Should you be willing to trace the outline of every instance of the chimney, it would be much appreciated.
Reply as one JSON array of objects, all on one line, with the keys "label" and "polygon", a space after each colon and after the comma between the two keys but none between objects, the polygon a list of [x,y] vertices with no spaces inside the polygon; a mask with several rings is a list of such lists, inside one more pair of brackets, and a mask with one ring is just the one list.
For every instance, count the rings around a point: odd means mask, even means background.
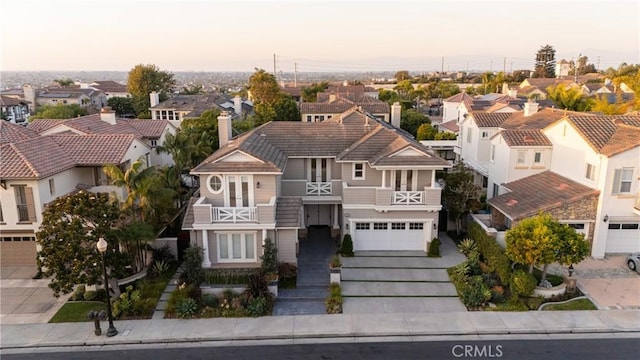
[{"label": "chimney", "polygon": [[539,104],[535,102],[530,101],[524,104],[524,116],[527,117],[532,115],[538,112],[538,110]]},{"label": "chimney", "polygon": [[159,93],[158,93],[154,91],[150,93],[150,107],[153,107],[159,104]]},{"label": "chimney", "polygon": [[240,96],[238,95],[237,94],[234,98],[234,111],[240,118],[244,117],[242,115],[242,100]]},{"label": "chimney", "polygon": [[509,88],[509,87],[508,83],[504,82],[502,86],[502,94],[505,95],[510,95]]},{"label": "chimney", "polygon": [[218,125],[219,147],[221,148],[228,144],[232,136],[232,119],[230,114],[226,111],[222,111],[220,115],[217,119],[218,119]]},{"label": "chimney", "polygon": [[101,120],[112,125],[116,125],[116,116],[115,111],[112,110],[111,107],[105,107],[101,109],[100,116]]},{"label": "chimney", "polygon": [[29,102],[28,107],[29,111],[31,114],[35,113],[36,107],[37,107],[36,98],[36,90],[32,86],[27,84],[23,86],[23,90],[24,96],[25,101]]},{"label": "chimney", "polygon": [[332,93],[330,94],[329,95],[329,102],[332,102],[336,100],[336,94]]},{"label": "chimney", "polygon": [[401,116],[401,106],[399,102],[395,102],[391,107],[391,123],[394,127],[399,128],[400,128]]}]

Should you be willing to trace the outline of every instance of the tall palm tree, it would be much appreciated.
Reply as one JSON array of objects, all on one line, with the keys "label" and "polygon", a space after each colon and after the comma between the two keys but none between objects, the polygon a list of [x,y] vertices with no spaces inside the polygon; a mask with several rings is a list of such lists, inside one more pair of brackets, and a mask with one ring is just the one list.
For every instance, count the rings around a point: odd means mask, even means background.
[{"label": "tall palm tree", "polygon": [[135,218],[139,205],[139,188],[144,179],[151,176],[156,171],[155,167],[146,167],[146,163],[143,156],[130,165],[130,167],[123,172],[121,168],[112,164],[108,164],[103,167],[103,171],[111,180],[111,184],[120,187],[124,187],[127,192],[127,197],[124,202],[123,206],[123,210],[130,210]]}]

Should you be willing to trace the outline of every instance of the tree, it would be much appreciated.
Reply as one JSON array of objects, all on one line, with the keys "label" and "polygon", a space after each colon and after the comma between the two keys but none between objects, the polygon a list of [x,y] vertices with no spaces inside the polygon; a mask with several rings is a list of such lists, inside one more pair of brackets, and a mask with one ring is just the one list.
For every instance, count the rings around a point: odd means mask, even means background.
[{"label": "tree", "polygon": [[204,89],[202,84],[193,84],[191,85],[185,85],[180,92],[180,94],[185,95],[197,95],[204,94]]},{"label": "tree", "polygon": [[395,102],[401,102],[402,100],[401,96],[396,92],[392,90],[385,89],[381,89],[378,96],[379,100],[387,102],[387,103],[392,104]]},{"label": "tree", "polygon": [[61,87],[68,87],[74,84],[74,82],[72,79],[68,78],[62,78],[58,79],[55,79],[54,82],[56,83]]},{"label": "tree", "polygon": [[555,50],[551,45],[541,46],[536,55],[536,57],[533,77],[538,78],[551,78],[555,77],[555,67],[556,63],[555,56]]},{"label": "tree", "polygon": [[457,135],[455,133],[451,132],[439,132],[435,135],[434,140],[455,140],[457,139]]},{"label": "tree", "polygon": [[123,210],[130,211],[134,218],[139,214],[141,221],[144,221],[144,210],[141,208],[140,199],[142,195],[141,189],[144,179],[152,175],[157,170],[153,167],[146,167],[145,161],[141,156],[138,160],[131,164],[129,168],[123,171],[120,167],[112,164],[108,164],[103,167],[104,172],[110,180],[111,185],[125,188],[127,192],[127,197],[123,203]]},{"label": "tree", "polygon": [[562,85],[554,86],[549,86],[547,89],[549,96],[559,108],[581,112],[590,110],[594,103],[593,99],[587,97],[580,88],[576,87]]},{"label": "tree", "polygon": [[545,280],[549,263],[557,262],[564,265],[576,264],[587,258],[589,251],[589,245],[583,234],[579,234],[566,224],[561,224],[546,213],[522,220],[514,227],[506,232],[506,254],[512,261],[529,266],[529,274],[533,273],[533,265],[542,263],[543,267],[541,278],[541,282]]},{"label": "tree", "polygon": [[256,72],[249,78],[249,90],[254,101],[255,125],[260,125],[272,121],[300,121],[300,115],[295,102],[290,96],[282,92],[276,81],[275,77],[263,69],[256,69]]},{"label": "tree", "polygon": [[37,112],[32,116],[31,115],[30,120],[37,119],[66,119],[75,118],[81,116],[87,115],[87,110],[83,108],[77,104],[59,104],[57,105],[45,105],[39,108]]},{"label": "tree", "polygon": [[437,129],[433,127],[430,123],[425,123],[421,125],[420,125],[417,131],[416,139],[419,141],[424,140],[434,140],[434,138],[437,132]]},{"label": "tree", "polygon": [[139,64],[130,70],[128,75],[127,90],[132,96],[137,117],[142,118],[150,118],[150,93],[155,91],[159,93],[159,100],[164,102],[168,97],[168,93],[170,93],[175,85],[174,75],[166,71],[161,71],[156,65],[150,64]]},{"label": "tree", "polygon": [[411,80],[412,78],[407,70],[400,70],[395,73],[394,77],[398,83],[405,80]]},{"label": "tree", "polygon": [[42,271],[43,276],[51,279],[49,286],[56,297],[73,291],[74,286],[80,284],[93,285],[101,283],[102,277],[101,257],[95,246],[101,236],[110,243],[106,256],[112,274],[122,273],[126,264],[118,261],[119,247],[113,232],[120,214],[117,204],[110,201],[108,194],[81,191],[54,200],[45,207],[42,223],[36,237],[41,248],[38,254],[38,266]]},{"label": "tree", "polygon": [[608,96],[605,94],[601,94],[596,96],[591,111],[595,112],[599,112],[606,115],[621,115],[626,113],[629,108],[629,104],[625,103],[622,99],[621,94],[616,94],[616,103],[609,103]]},{"label": "tree", "polygon": [[568,75],[582,75],[590,73],[596,73],[597,71],[594,64],[588,62],[588,56],[579,56],[577,62],[573,61],[574,60],[570,61],[570,66],[571,70],[569,71]]},{"label": "tree", "polygon": [[320,83],[314,83],[310,86],[306,87],[301,90],[302,101],[307,102],[317,102],[317,95],[319,92],[323,92],[329,87],[329,83],[325,81]]},{"label": "tree", "polygon": [[394,90],[400,94],[402,98],[409,100],[413,100],[411,98],[412,93],[414,90],[413,86],[410,80],[400,80],[394,88]]},{"label": "tree", "polygon": [[107,104],[110,107],[114,110],[117,116],[120,117],[128,115],[135,115],[136,113],[134,105],[133,99],[128,97],[112,97],[108,99]]},{"label": "tree", "polygon": [[430,126],[431,122],[428,117],[412,109],[409,109],[401,112],[401,120],[400,127],[410,133],[415,137],[417,136],[418,129],[421,125],[426,124]]},{"label": "tree", "polygon": [[256,68],[255,73],[250,76],[249,81],[249,90],[255,103],[261,103],[271,105],[273,105],[279,97],[281,92],[274,75],[265,71],[266,70]]},{"label": "tree", "polygon": [[444,177],[445,185],[442,194],[442,198],[452,220],[455,220],[458,233],[461,231],[461,221],[464,216],[470,212],[480,209],[482,205],[480,201],[481,192],[482,188],[474,183],[474,174],[461,162],[457,162],[454,166]]}]

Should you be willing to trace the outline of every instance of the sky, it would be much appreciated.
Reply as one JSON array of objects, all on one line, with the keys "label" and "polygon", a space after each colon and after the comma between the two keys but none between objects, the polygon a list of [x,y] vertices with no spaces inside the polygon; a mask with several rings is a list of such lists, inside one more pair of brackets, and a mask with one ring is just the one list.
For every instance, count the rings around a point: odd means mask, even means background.
[{"label": "sky", "polygon": [[393,71],[403,69],[414,71],[516,70],[533,68],[536,53],[542,45],[551,44],[556,50],[556,59],[572,59],[582,54],[602,70],[623,63],[640,63],[640,0],[530,0],[339,1],[334,0],[282,2],[269,1],[163,0],[0,0],[0,70],[107,70],[128,71],[137,64],[154,64],[167,71],[254,71],[254,67],[273,70],[275,64],[277,72],[354,71]]}]

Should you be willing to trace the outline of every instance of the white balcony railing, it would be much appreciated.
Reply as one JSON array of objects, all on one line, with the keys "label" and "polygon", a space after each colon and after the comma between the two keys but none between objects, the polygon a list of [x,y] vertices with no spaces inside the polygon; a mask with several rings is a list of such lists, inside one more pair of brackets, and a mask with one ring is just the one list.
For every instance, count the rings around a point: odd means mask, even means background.
[{"label": "white balcony railing", "polygon": [[212,217],[214,222],[229,222],[233,223],[242,222],[256,222],[256,207],[212,207]]},{"label": "white balcony railing", "polygon": [[331,195],[332,193],[332,183],[330,182],[307,182],[306,185],[306,194],[309,195]]},{"label": "white balcony railing", "polygon": [[424,191],[393,191],[393,204],[410,205],[417,205],[424,204]]}]

